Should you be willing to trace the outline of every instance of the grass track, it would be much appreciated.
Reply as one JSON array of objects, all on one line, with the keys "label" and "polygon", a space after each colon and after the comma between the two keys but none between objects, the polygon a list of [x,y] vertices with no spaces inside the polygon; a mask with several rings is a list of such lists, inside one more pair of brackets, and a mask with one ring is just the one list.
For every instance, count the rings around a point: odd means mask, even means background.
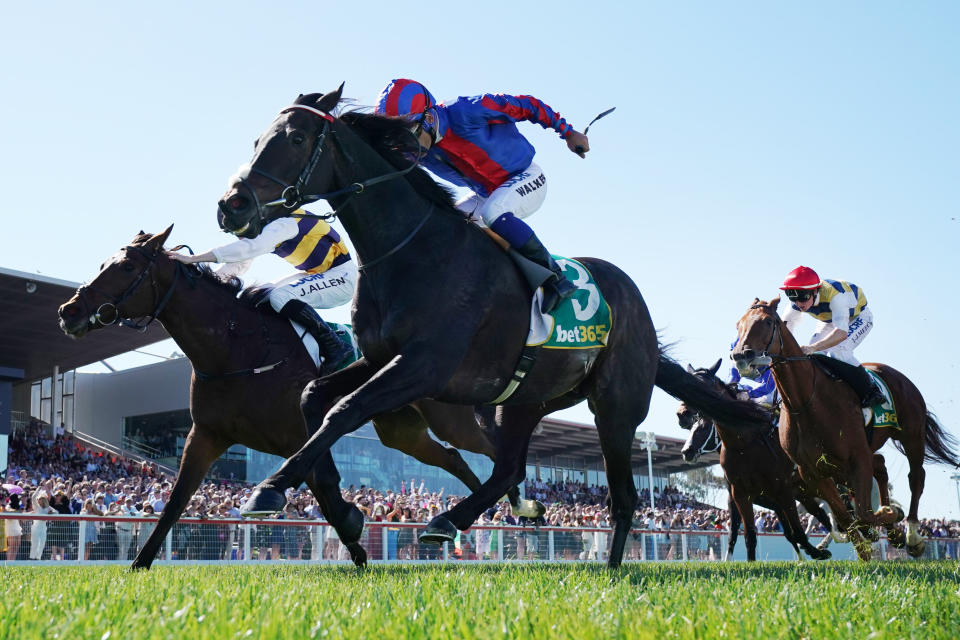
[{"label": "grass track", "polygon": [[631,565],[613,575],[599,565],[413,566],[378,566],[361,573],[346,567],[286,566],[158,566],[149,572],[133,574],[120,567],[8,567],[0,570],[5,592],[0,603],[0,639],[237,638],[409,638],[439,640],[467,638],[565,638],[583,640],[598,638],[851,638],[960,638],[960,562],[859,563],[661,564]]}]

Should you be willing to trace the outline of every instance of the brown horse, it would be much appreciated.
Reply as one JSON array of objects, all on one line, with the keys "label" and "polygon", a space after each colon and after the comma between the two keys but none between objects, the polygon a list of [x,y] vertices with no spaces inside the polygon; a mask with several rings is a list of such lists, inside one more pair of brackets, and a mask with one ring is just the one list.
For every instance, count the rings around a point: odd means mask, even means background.
[{"label": "brown horse", "polygon": [[[310,437],[299,406],[302,389],[317,375],[317,369],[289,322],[242,296],[238,301],[239,280],[223,281],[206,268],[187,267],[167,257],[162,249],[172,227],[157,235],[139,234],[130,244],[104,263],[99,274],[59,309],[61,328],[74,338],[113,323],[136,326],[129,318],[157,318],[191,361],[194,368],[190,394],[191,415],[194,422],[183,450],[179,472],[159,522],[133,563],[133,568],[148,568],[212,463],[233,444],[242,444],[250,448],[285,457],[297,451]],[[428,428],[455,447],[494,457],[495,446],[477,423],[473,408],[422,400],[372,420],[382,442],[425,463],[445,469],[474,491],[481,483],[455,448],[445,447],[428,435]],[[358,567],[366,562],[366,553],[358,543],[364,520],[357,508],[341,499],[338,474],[328,453],[321,470],[306,480],[327,519],[336,529]],[[514,487],[509,494],[516,507],[518,493]]]},{"label": "brown horse", "polygon": [[[925,545],[918,533],[918,505],[924,486],[925,473],[922,465],[925,460],[958,466],[953,440],[928,410],[920,392],[906,376],[885,364],[869,363],[863,365],[879,374],[889,388],[896,406],[900,429],[876,429],[869,441],[865,431],[863,415],[856,394],[847,384],[829,375],[813,357],[805,354],[776,312],[779,297],[767,302],[756,299],[738,323],[738,342],[731,355],[741,373],[755,372],[757,366],[769,365],[784,404],[780,419],[780,441],[784,450],[799,468],[802,477],[817,488],[854,544],[861,559],[870,559],[871,547],[860,534],[862,525],[892,526],[898,518],[896,511],[885,505],[874,513],[871,503],[871,488],[875,467],[874,452],[891,438],[908,458],[911,499],[906,525],[907,549],[913,557],[921,556]],[[855,500],[855,521],[845,508],[836,483],[851,487]],[[886,483],[881,484],[881,497],[886,493]]]},{"label": "brown horse", "polygon": [[[732,554],[736,539],[739,520],[743,521],[748,562],[756,560],[757,533],[754,521],[754,504],[774,510],[781,524],[784,535],[798,553],[801,547],[812,558],[817,560],[831,558],[830,552],[813,546],[809,541],[800,520],[796,505],[798,500],[827,527],[831,527],[830,520],[804,482],[798,478],[793,465],[781,448],[772,425],[765,429],[732,429],[702,416],[684,404],[678,411],[678,420],[682,428],[698,430],[716,430],[722,444],[720,451],[720,465],[729,484],[729,509],[731,517],[731,533],[727,554]],[[694,369],[688,366],[688,370],[694,375],[732,397],[737,394],[715,375],[721,364],[719,359],[712,368]]]}]

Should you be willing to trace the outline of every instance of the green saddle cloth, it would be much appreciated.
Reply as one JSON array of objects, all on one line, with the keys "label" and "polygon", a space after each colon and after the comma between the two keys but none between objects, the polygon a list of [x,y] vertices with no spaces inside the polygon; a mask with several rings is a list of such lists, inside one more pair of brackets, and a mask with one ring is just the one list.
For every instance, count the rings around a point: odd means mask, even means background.
[{"label": "green saddle cloth", "polygon": [[588,269],[580,262],[570,258],[553,256],[557,263],[564,271],[565,276],[577,287],[577,292],[557,305],[550,314],[542,314],[539,310],[539,304],[534,304],[531,313],[531,325],[527,346],[539,346],[550,349],[592,349],[605,347],[608,335],[612,327],[612,312]]},{"label": "green saddle cloth", "polygon": [[896,411],[889,388],[880,375],[869,369],[865,369],[882,391],[885,399],[883,403],[874,406],[870,409],[873,413],[872,422],[874,428],[891,428],[900,429]]}]

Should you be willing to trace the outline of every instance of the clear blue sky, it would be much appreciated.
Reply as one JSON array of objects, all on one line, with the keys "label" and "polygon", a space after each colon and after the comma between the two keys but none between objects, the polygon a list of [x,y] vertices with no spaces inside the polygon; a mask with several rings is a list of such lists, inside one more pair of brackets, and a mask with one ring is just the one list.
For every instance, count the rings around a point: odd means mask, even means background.
[{"label": "clear blue sky", "polygon": [[[591,131],[591,152],[584,161],[569,153],[555,134],[524,124],[551,185],[545,206],[528,221],[554,253],[604,257],[633,276],[678,360],[704,366],[725,355],[737,320],[754,297],[771,298],[786,272],[801,263],[863,287],[877,323],[858,356],[894,365],[913,379],[949,430],[960,433],[960,399],[957,295],[960,163],[960,50],[956,36],[960,7],[953,3],[669,3],[553,3],[508,10],[505,5],[282,2],[282,6],[236,1],[195,3],[13,3],[4,7],[0,115],[3,131],[0,176],[2,202],[1,266],[77,281],[91,278],[101,262],[142,229],[154,232],[176,222],[172,240],[202,250],[229,240],[215,226],[215,204],[234,168],[251,157],[252,141],[297,93],[331,90],[346,80],[345,96],[370,106],[391,77],[417,77],[440,99],[483,92],[529,93],[549,103],[580,130],[601,109],[618,108]],[[959,516],[955,486],[944,467],[929,467],[921,514]],[[650,416],[641,429],[679,437],[673,400],[657,390]],[[892,449],[887,457],[898,500],[908,501],[905,459]],[[286,273],[285,262],[266,255],[250,275],[266,281]],[[591,421],[584,405],[561,413],[562,418]],[[343,308],[329,315],[346,321]]]}]

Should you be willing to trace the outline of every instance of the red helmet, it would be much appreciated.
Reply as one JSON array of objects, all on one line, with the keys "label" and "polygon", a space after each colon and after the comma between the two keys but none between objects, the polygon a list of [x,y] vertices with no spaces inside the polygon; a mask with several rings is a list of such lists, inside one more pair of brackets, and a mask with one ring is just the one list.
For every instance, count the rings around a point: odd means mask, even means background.
[{"label": "red helmet", "polygon": [[790,272],[786,277],[783,284],[780,288],[782,290],[810,290],[818,288],[820,284],[820,278],[814,270],[805,266],[799,266]]}]

